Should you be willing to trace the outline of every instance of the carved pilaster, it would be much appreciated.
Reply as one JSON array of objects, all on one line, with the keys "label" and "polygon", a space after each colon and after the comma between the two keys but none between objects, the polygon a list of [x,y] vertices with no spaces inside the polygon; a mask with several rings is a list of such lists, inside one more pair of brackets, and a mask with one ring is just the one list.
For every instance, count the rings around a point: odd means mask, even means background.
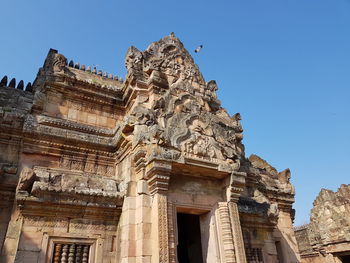
[{"label": "carved pilaster", "polygon": [[158,218],[158,229],[159,259],[160,260],[156,262],[169,262],[169,245],[168,228],[167,207],[167,196],[166,196],[162,194],[156,194],[155,199],[157,200]]},{"label": "carved pilaster", "polygon": [[229,210],[226,202],[219,202],[218,205],[218,215],[220,231],[221,245],[221,253],[223,261],[221,262],[230,263],[236,263],[233,238],[231,225],[230,221]]},{"label": "carved pilaster", "polygon": [[237,263],[246,263],[246,257],[244,247],[243,237],[241,229],[238,208],[237,204],[245,183],[246,173],[242,172],[232,172],[230,179],[230,184],[228,188],[228,197],[227,195],[228,203],[229,214],[231,225],[231,229],[233,236],[234,245],[236,260]]},{"label": "carved pilaster", "polygon": [[169,202],[168,203],[168,217],[169,235],[169,263],[176,263],[176,254],[175,249],[176,251],[175,236],[174,217],[174,213],[176,216],[176,210],[173,203]]},{"label": "carved pilaster", "polygon": [[151,195],[153,195],[152,212],[153,221],[152,224],[152,238],[154,241],[152,251],[152,262],[157,263],[169,263],[169,233],[168,229],[169,225],[168,216],[167,192],[169,183],[170,176],[171,164],[167,162],[157,161],[153,161],[147,165],[146,170],[146,175],[148,182]]},{"label": "carved pilaster", "polygon": [[234,241],[234,245],[236,254],[236,262],[239,263],[246,263],[246,259],[244,247],[244,243],[241,228],[239,217],[238,206],[237,208],[237,203],[233,202],[229,202],[228,204],[231,223],[233,237]]}]

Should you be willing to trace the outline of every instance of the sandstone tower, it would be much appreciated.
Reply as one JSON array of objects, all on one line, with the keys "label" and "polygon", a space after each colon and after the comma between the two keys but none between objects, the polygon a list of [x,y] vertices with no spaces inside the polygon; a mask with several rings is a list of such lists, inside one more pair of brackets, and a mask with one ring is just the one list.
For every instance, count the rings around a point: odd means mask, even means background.
[{"label": "sandstone tower", "polygon": [[313,204],[313,207],[311,211],[310,224],[304,225],[297,228],[295,230],[301,257],[301,263],[346,263],[350,262],[350,185],[342,184],[336,193],[327,189],[322,189]]},{"label": "sandstone tower", "polygon": [[64,56],[51,49],[33,84],[24,89],[23,81],[15,89],[15,80],[8,82],[6,77],[0,83],[0,238],[1,262],[85,262],[143,263],[173,262],[244,263],[248,262],[291,263],[300,262],[292,226],[294,194],[289,169],[279,172],[258,156],[245,157],[240,114],[230,116],[221,106],[216,94],[217,86],[215,81],[205,81],[193,59],[176,36],[172,34],[152,44],[143,52],[132,46],[127,52],[125,62],[127,75],[124,81],[89,67],[68,61]]}]

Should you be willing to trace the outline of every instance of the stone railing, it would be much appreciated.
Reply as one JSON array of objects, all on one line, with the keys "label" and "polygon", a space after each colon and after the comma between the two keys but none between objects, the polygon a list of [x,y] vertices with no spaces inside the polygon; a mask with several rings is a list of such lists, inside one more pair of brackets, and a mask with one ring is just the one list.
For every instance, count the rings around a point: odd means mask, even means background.
[{"label": "stone railing", "polygon": [[24,89],[24,81],[22,80],[20,80],[16,88],[16,79],[14,78],[13,77],[9,83],[8,82],[8,77],[6,75],[1,79],[0,83],[0,87],[4,87],[15,88],[21,90],[28,91],[26,92],[31,92],[33,91],[31,82],[28,82]]},{"label": "stone railing", "polygon": [[122,77],[114,76],[112,75],[114,74],[109,74],[106,72],[101,71],[103,70],[97,70],[97,68],[95,65],[94,67],[88,66],[87,67],[83,64],[78,63],[77,61],[75,64],[73,60],[70,60],[69,64],[68,62],[68,67],[74,68],[94,74],[110,79],[118,81],[122,83],[123,81]]}]

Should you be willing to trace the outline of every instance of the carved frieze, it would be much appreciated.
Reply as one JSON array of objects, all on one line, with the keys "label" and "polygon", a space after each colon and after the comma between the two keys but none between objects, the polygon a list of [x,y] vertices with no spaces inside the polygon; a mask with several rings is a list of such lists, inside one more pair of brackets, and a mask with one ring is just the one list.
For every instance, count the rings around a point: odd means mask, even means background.
[{"label": "carved frieze", "polygon": [[43,202],[56,203],[58,202],[70,204],[83,205],[96,203],[103,201],[103,205],[106,206],[110,205],[115,206],[122,201],[122,198],[125,193],[119,191],[118,182],[114,179],[104,177],[93,174],[89,174],[81,172],[74,172],[73,169],[68,170],[56,169],[52,169],[41,167],[34,167],[33,169],[25,168],[22,170],[16,196],[18,201],[24,202],[27,200],[34,200],[37,202]]}]

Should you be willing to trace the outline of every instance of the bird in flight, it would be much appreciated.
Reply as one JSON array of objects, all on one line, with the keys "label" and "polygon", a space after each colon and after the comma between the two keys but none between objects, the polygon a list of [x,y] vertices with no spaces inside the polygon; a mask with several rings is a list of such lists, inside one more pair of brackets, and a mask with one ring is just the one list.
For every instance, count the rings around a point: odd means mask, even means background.
[{"label": "bird in flight", "polygon": [[200,52],[203,47],[203,45],[201,45],[197,47],[194,51],[196,53]]}]

